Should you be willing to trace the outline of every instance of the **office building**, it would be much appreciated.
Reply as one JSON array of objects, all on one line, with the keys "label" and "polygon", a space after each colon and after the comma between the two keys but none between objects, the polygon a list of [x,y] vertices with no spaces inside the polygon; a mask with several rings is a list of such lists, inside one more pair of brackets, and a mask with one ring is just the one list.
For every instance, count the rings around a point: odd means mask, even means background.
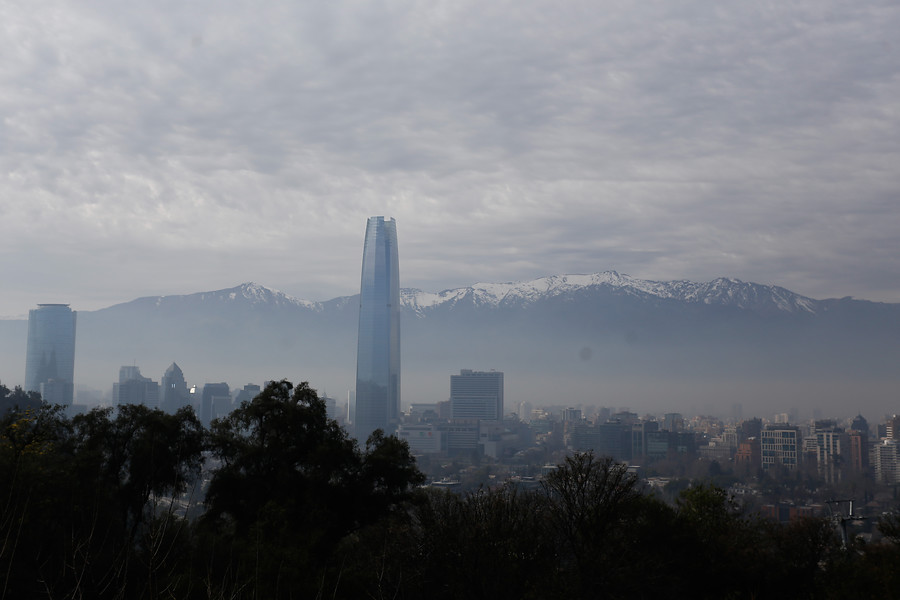
[{"label": "office building", "polygon": [[503,419],[504,399],[504,376],[502,372],[493,371],[485,372],[462,369],[459,375],[450,375],[450,390],[451,418],[458,419],[498,420]]},{"label": "office building", "polygon": [[897,441],[900,440],[900,415],[895,414],[886,419],[885,437],[889,439]]},{"label": "office building", "polygon": [[33,309],[29,313],[26,359],[25,390],[39,392],[46,401],[52,404],[72,405],[74,390],[74,367],[76,320],[76,312],[72,311],[67,304],[39,304],[37,309]]},{"label": "office building", "polygon": [[879,443],[871,447],[869,460],[873,471],[874,477],[876,482],[890,485],[894,485],[900,483],[900,441],[889,438],[883,438]]},{"label": "office building", "polygon": [[562,409],[561,416],[563,422],[567,423],[571,422],[572,423],[580,422],[583,418],[583,414],[582,410],[572,407],[569,407]]},{"label": "office building", "polygon": [[853,420],[850,427],[850,430],[858,432],[868,437],[869,433],[869,426],[867,420],[859,413]]},{"label": "office building", "polygon": [[749,437],[740,443],[734,457],[735,468],[741,473],[755,473],[761,466],[761,445],[760,438],[756,437]]},{"label": "office building", "polygon": [[168,368],[161,379],[160,386],[161,390],[160,397],[160,408],[166,412],[170,413],[174,413],[182,407],[190,405],[190,394],[182,370],[174,361]]},{"label": "office building", "polygon": [[253,384],[246,384],[241,390],[236,393],[233,404],[235,408],[239,407],[243,402],[250,402],[254,399],[261,393],[262,389],[259,385]]},{"label": "office building", "polygon": [[843,467],[850,462],[850,436],[841,429],[836,427],[825,427],[819,428],[817,424],[817,429],[815,433],[816,442],[815,446],[817,463],[819,472],[824,478],[827,483],[836,483],[841,481]]},{"label": "office building", "polygon": [[671,432],[680,432],[684,430],[684,420],[682,414],[678,413],[666,413],[664,417],[663,425],[662,429]]},{"label": "office building", "polygon": [[113,401],[115,405],[139,404],[154,408],[159,408],[159,384],[147,377],[141,375],[139,367],[135,366],[121,366],[119,373],[119,381],[113,384]]},{"label": "office building", "polygon": [[799,428],[788,425],[770,425],[761,431],[760,437],[761,455],[761,466],[763,470],[768,471],[780,465],[791,471],[799,468],[802,444]]},{"label": "office building", "polygon": [[226,417],[231,412],[233,407],[230,389],[227,383],[222,382],[218,383],[208,383],[204,385],[202,392],[200,416],[201,423],[205,426],[209,426],[214,419]]},{"label": "office building", "polygon": [[374,430],[381,429],[390,435],[399,423],[400,407],[400,318],[399,265],[396,226],[394,218],[387,221],[381,216],[368,219],[363,252],[358,337],[355,431],[356,437],[362,444]]},{"label": "office building", "polygon": [[[648,433],[659,432],[659,423],[656,421],[650,421],[640,420],[631,425],[632,429],[631,440],[632,445],[631,452],[632,460],[641,460],[646,457],[649,458],[648,451]],[[666,443],[666,448],[663,454],[667,453],[668,448]]]},{"label": "office building", "polygon": [[615,420],[611,420],[604,423],[599,423],[592,425],[583,422],[573,427],[569,434],[569,446],[572,450],[581,451],[590,451],[599,456],[608,456],[620,461],[630,460],[632,456],[632,425]]},{"label": "office building", "polygon": [[442,451],[442,432],[437,424],[401,424],[398,430],[397,436],[408,443],[410,450],[414,455],[425,454],[434,454]]},{"label": "office building", "polygon": [[868,434],[857,430],[852,430],[849,432],[850,456],[850,465],[851,469],[857,472],[862,472],[869,468],[869,443]]}]

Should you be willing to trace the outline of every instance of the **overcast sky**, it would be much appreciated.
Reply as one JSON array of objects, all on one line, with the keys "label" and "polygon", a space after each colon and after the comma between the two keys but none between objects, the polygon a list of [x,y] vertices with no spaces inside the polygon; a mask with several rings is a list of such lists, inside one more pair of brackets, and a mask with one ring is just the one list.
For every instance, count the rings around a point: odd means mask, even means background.
[{"label": "overcast sky", "polygon": [[847,296],[900,303],[900,5],[895,1],[810,0],[728,3],[710,0],[577,1],[231,1],[80,2],[13,0],[0,3],[0,315],[23,315],[38,302],[68,302],[77,310],[92,310],[141,296],[207,291],[253,281],[314,301],[358,292],[365,218],[383,214],[397,218],[402,286],[435,291],[482,281],[518,281],[553,274],[613,270],[648,279],[709,280],[720,275],[779,285],[816,298]]}]

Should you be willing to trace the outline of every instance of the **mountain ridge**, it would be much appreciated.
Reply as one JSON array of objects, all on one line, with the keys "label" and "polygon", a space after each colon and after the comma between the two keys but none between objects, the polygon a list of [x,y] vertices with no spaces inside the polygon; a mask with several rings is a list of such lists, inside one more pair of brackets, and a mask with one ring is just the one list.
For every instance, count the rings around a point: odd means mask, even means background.
[{"label": "mountain ridge", "polygon": [[[900,304],[876,303],[852,298],[815,300],[784,288],[723,277],[706,282],[642,280],[612,271],[557,275],[520,282],[482,283],[432,293],[407,287],[401,291],[402,359],[405,402],[445,400],[446,375],[462,368],[505,370],[510,401],[588,403],[642,406],[653,401],[673,408],[701,402],[714,406],[735,402],[784,408],[787,403],[840,407],[850,399],[895,412],[894,399],[900,386]],[[288,376],[311,380],[321,389],[353,389],[358,321],[358,296],[341,296],[318,302],[305,301],[251,281],[230,288],[184,295],[148,296],[94,311],[79,311],[76,380],[100,388],[109,386],[121,364],[139,364],[150,373],[161,372],[175,360],[196,381],[261,381]],[[13,383],[23,373],[27,320],[0,321],[0,378]]]},{"label": "mountain ridge", "polygon": [[[639,279],[612,270],[588,274],[567,274],[546,276],[526,281],[497,283],[481,282],[468,286],[431,292],[415,288],[402,288],[401,293],[402,308],[419,316],[435,310],[466,306],[485,309],[504,307],[526,307],[542,300],[592,292],[622,294],[645,300],[668,300],[688,303],[731,307],[764,313],[816,314],[825,303],[836,299],[817,300],[778,286],[747,282],[735,278],[720,277],[707,282],[680,280],[659,281]],[[252,306],[297,307],[319,313],[335,306],[344,307],[357,296],[339,296],[325,301],[308,301],[253,282],[246,282],[234,287],[180,295],[146,296],[91,312],[109,311],[128,305],[153,303],[157,307],[193,302],[232,302]]]}]

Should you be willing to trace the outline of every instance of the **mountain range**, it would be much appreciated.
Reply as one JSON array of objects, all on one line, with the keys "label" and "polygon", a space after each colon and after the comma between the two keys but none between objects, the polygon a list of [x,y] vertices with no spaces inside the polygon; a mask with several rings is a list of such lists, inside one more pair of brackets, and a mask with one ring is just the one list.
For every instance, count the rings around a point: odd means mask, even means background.
[{"label": "mountain range", "polygon": [[[503,370],[506,374],[507,410],[513,410],[518,403],[626,407],[636,410],[674,410],[730,414],[741,404],[744,413],[802,411],[854,412],[856,406],[890,413],[898,395],[900,348],[900,306],[848,298],[816,300],[780,287],[720,278],[707,282],[643,280],[610,271],[592,274],[551,276],[518,283],[483,283],[434,293],[415,289],[401,290],[403,402],[445,400],[449,390],[449,375],[463,368]],[[170,362],[177,361],[191,384],[226,380],[232,387],[272,379],[308,380],[322,392],[343,398],[354,385],[358,296],[344,296],[321,302],[302,300],[251,282],[228,289],[184,295],[146,297],[95,311],[78,311],[76,381],[103,389],[111,387],[120,365],[137,364],[145,375],[157,380]],[[0,321],[0,355],[5,366],[24,371],[25,321]],[[17,382],[22,373],[3,370],[3,382]]]}]

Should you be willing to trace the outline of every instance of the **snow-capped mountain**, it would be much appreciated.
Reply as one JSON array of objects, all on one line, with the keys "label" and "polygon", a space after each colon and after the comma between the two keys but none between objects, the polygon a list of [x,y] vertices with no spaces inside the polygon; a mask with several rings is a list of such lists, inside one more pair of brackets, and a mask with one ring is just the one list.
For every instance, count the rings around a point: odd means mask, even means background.
[{"label": "snow-capped mountain", "polygon": [[323,304],[299,299],[279,291],[252,282],[248,282],[232,288],[181,295],[153,296],[139,298],[133,301],[113,306],[103,310],[121,310],[128,307],[153,307],[159,309],[185,308],[193,306],[235,306],[265,308],[299,307],[304,309],[321,310]]},{"label": "snow-capped mountain", "polygon": [[402,290],[402,300],[404,307],[420,315],[440,307],[452,307],[460,303],[475,307],[523,307],[549,298],[572,297],[593,292],[626,295],[641,299],[661,299],[700,304],[726,306],[763,313],[782,312],[815,314],[818,301],[794,293],[781,287],[751,283],[729,278],[721,278],[701,283],[682,280],[662,282],[638,279],[612,271],[591,274],[569,274],[545,277],[525,282],[497,283],[478,283],[471,286],[432,293],[414,289]]},{"label": "snow-capped mountain", "polygon": [[[491,283],[478,283],[465,287],[433,292],[412,288],[401,289],[401,303],[404,311],[421,318],[433,313],[460,310],[489,310],[527,308],[553,300],[592,302],[605,297],[630,298],[636,303],[661,302],[731,308],[763,315],[815,315],[829,301],[815,300],[778,286],[766,285],[721,277],[708,282],[694,282],[686,280],[661,281],[643,280],[613,271],[599,273],[554,275],[523,282]],[[103,310],[115,312],[134,307],[153,307],[160,311],[184,310],[194,306],[204,306],[208,309],[247,308],[257,311],[268,309],[290,310],[298,309],[304,312],[324,313],[349,310],[356,306],[356,296],[343,296],[324,301],[308,301],[249,281],[233,288],[182,295],[144,297]]]},{"label": "snow-capped mountain", "polygon": [[[570,274],[550,276],[522,282],[494,283],[477,283],[467,287],[431,292],[410,288],[401,289],[401,303],[404,310],[421,317],[436,311],[450,311],[461,308],[476,309],[524,308],[553,299],[577,299],[586,301],[606,295],[630,297],[639,302],[663,300],[681,303],[728,307],[764,314],[815,314],[822,302],[795,293],[782,287],[746,282],[730,278],[718,278],[709,282],[643,280],[612,271],[590,274]],[[115,310],[130,306],[152,306],[161,310],[203,305],[207,307],[245,307],[255,309],[298,309],[320,313],[335,310],[343,310],[356,305],[355,296],[344,296],[325,301],[307,301],[249,281],[233,288],[182,295],[145,297],[104,310]]]}]

